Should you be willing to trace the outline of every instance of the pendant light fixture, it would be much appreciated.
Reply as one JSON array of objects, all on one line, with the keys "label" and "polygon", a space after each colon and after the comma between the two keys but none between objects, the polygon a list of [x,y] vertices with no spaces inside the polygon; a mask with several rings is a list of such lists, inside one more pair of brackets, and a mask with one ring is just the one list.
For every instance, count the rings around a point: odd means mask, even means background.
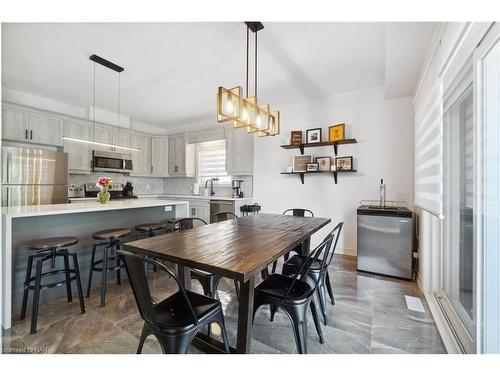
[{"label": "pendant light fixture", "polygon": [[121,79],[120,73],[124,71],[124,68],[113,63],[97,55],[94,54],[89,57],[90,60],[94,62],[93,71],[93,141],[66,136],[61,137],[65,140],[77,142],[90,144],[99,146],[110,147],[130,151],[141,151],[141,149],[133,147],[127,146],[122,146],[114,144],[108,143],[99,142],[95,141],[96,125],[96,63],[101,65],[118,73],[118,97],[117,126],[118,136],[115,138],[119,139],[120,125],[121,84]]},{"label": "pendant light fixture", "polygon": [[[229,89],[219,86],[217,97],[217,120],[220,124],[231,120],[234,128],[246,128],[248,133],[256,133],[260,136],[274,136],[280,134],[280,112],[276,110],[271,110],[268,104],[258,104],[257,89],[258,56],[257,51],[257,33],[264,28],[262,22],[245,22],[247,27],[246,34],[246,79],[245,96],[242,95],[242,89],[240,85]],[[249,97],[249,43],[250,31],[254,32],[255,40],[254,47],[255,51],[254,68],[254,95]]]}]

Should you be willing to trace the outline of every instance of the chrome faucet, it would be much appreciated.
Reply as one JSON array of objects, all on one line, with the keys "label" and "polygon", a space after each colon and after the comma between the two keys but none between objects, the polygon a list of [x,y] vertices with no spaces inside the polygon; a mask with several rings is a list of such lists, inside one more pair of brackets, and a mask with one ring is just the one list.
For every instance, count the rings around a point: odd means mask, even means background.
[{"label": "chrome faucet", "polygon": [[386,197],[386,186],[383,181],[383,179],[382,178],[379,187],[379,193],[380,207],[385,207]]},{"label": "chrome faucet", "polygon": [[211,186],[210,192],[210,196],[216,195],[215,194],[215,192],[213,186],[213,181],[214,180],[210,179],[205,182],[205,188],[206,190],[208,186],[208,182],[210,182]]}]

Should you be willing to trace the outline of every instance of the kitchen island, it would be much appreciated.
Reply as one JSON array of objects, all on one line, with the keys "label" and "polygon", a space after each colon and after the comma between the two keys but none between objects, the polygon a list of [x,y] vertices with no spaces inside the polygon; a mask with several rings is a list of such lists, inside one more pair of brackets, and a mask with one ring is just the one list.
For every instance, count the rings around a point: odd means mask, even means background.
[{"label": "kitchen island", "polygon": [[[2,208],[2,244],[0,286],[2,307],[0,311],[3,329],[10,329],[12,313],[20,311],[23,291],[23,286],[29,252],[26,248],[26,243],[35,239],[42,238],[64,236],[74,236],[80,239],[79,243],[70,247],[70,251],[77,253],[83,285],[86,285],[88,274],[92,245],[95,241],[92,237],[93,233],[102,230],[122,227],[127,228],[134,228],[137,224],[162,221],[169,219],[189,216],[189,203],[184,201],[161,199],[130,199],[113,201],[103,205],[96,202],[8,207]],[[55,288],[42,291],[41,302],[57,298],[65,294],[65,288]],[[97,284],[99,278],[93,281]]]}]

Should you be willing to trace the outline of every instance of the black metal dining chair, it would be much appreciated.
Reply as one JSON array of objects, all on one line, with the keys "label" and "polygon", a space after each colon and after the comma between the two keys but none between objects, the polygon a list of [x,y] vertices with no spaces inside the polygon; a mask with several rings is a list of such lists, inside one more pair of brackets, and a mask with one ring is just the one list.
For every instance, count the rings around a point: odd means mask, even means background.
[{"label": "black metal dining chair", "polygon": [[238,218],[238,216],[231,212],[219,212],[213,215],[212,216],[212,222],[219,222]]},{"label": "black metal dining chair", "polygon": [[[191,279],[198,280],[202,287],[205,295],[210,297],[215,298],[216,291],[221,278],[221,276],[216,274],[193,268],[191,271]],[[184,218],[175,220],[172,225],[172,231],[180,231],[194,228],[197,225],[208,225],[205,221],[199,218],[193,217],[189,218]],[[239,287],[238,283],[235,279],[234,281],[237,297],[239,300]],[[211,335],[211,329],[209,325],[208,330],[208,334]]]},{"label": "black metal dining chair", "polygon": [[[330,297],[333,306],[335,303],[332,287],[328,271],[328,268],[332,260],[344,222],[340,222],[327,236],[333,238],[330,246],[322,251],[321,258],[319,258],[307,265],[307,269],[306,276],[316,285],[317,298],[319,302],[325,325],[327,324],[326,303],[325,288],[326,288]],[[287,276],[294,275],[302,268],[309,258],[301,254],[292,256],[285,264],[284,262],[282,274]]]},{"label": "black metal dining chair", "polygon": [[[296,208],[291,208],[293,209],[288,209],[283,212],[283,215],[290,215],[300,217],[314,217],[314,215],[312,211],[308,209]],[[300,254],[302,254],[303,249],[302,244],[300,244],[289,252],[287,252],[284,256],[284,262],[286,262],[289,258],[291,251],[296,252]],[[273,262],[272,269],[272,273],[275,273],[276,271],[278,261],[276,260],[277,261]]]},{"label": "black metal dining chair", "polygon": [[282,309],[292,322],[297,348],[298,354],[307,354],[307,311],[310,307],[315,326],[321,343],[324,343],[324,340],[321,327],[313,298],[314,297],[315,287],[302,280],[308,272],[310,266],[317,261],[320,254],[331,245],[332,237],[328,236],[323,242],[307,256],[305,261],[293,277],[277,274],[272,274],[266,279],[256,286],[254,294],[254,303],[253,318],[259,306],[269,304],[271,308],[271,321],[274,321],[274,316],[278,308]]},{"label": "black metal dining chair", "polygon": [[[204,326],[208,326],[212,323],[216,323],[220,326],[225,352],[229,354],[229,343],[225,326],[222,306],[219,300],[185,290],[176,275],[163,264],[153,259],[126,251],[118,250],[117,252],[125,264],[126,269],[139,311],[144,323],[137,351],[137,355],[142,352],[143,345],[147,337],[152,334],[158,339],[163,353],[168,354],[178,354],[187,353],[190,344],[195,336]],[[179,288],[177,292],[160,302],[156,302],[152,297],[145,270],[144,263],[149,263],[156,266],[157,270],[162,270],[175,280]]]}]

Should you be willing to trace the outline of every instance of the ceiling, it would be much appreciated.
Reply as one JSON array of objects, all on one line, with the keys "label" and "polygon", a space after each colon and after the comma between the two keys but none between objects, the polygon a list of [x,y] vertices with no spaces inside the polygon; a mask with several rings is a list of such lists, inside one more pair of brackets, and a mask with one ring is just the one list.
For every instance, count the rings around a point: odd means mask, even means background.
[{"label": "ceiling", "polygon": [[[2,86],[8,88],[82,107],[89,107],[92,103],[93,64],[87,57],[95,53],[124,67],[125,71],[121,75],[121,112],[135,120],[170,131],[188,130],[210,126],[215,122],[215,94],[218,86],[232,87],[245,84],[245,49],[246,29],[243,23],[98,23],[2,24]],[[259,57],[258,88],[259,100],[278,108],[286,104],[372,86],[385,84],[387,98],[412,95],[421,66],[435,29],[436,23],[279,23],[265,22],[265,28],[258,35]],[[111,111],[117,111],[118,74],[97,65],[96,72],[96,106]],[[250,84],[250,95],[254,89]]]}]

